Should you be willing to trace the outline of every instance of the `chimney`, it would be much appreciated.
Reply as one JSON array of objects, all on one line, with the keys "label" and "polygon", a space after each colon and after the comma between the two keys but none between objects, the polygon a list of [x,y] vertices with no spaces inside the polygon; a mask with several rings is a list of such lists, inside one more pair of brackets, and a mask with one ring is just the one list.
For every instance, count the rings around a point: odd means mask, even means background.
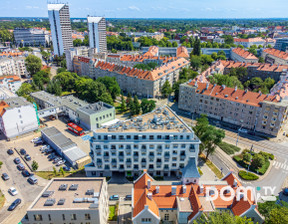
[{"label": "chimney", "polygon": [[209,85],[209,83],[207,83],[206,86],[206,91],[208,89]]},{"label": "chimney", "polygon": [[147,189],[150,189],[151,187],[151,181],[152,180],[148,179],[147,184]]},{"label": "chimney", "polygon": [[235,178],[233,182],[233,187],[236,187],[237,186],[237,182]]},{"label": "chimney", "polygon": [[184,195],[186,193],[186,189],[187,189],[186,185],[182,185],[183,193]]},{"label": "chimney", "polygon": [[152,193],[150,191],[147,195],[147,196],[151,201],[152,199]]},{"label": "chimney", "polygon": [[234,91],[236,92],[237,91],[237,87],[236,85]]},{"label": "chimney", "polygon": [[176,188],[176,186],[172,186],[171,195],[176,195],[177,186]]},{"label": "chimney", "polygon": [[204,187],[201,183],[200,188],[200,193],[203,193],[204,189]]},{"label": "chimney", "polygon": [[157,195],[160,191],[160,186],[156,186],[156,193]]}]

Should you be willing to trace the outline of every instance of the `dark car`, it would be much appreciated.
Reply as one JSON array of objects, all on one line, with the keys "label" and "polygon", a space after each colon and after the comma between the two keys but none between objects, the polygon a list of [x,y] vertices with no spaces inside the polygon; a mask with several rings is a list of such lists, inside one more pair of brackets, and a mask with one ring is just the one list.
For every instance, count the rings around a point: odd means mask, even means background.
[{"label": "dark car", "polygon": [[25,169],[22,171],[22,175],[25,177],[29,177],[31,175],[29,171]]},{"label": "dark car", "polygon": [[283,195],[288,196],[288,188],[285,188],[283,191]]},{"label": "dark car", "polygon": [[25,155],[26,154],[26,150],[22,148],[20,151],[21,155]]},{"label": "dark car", "polygon": [[14,163],[17,164],[21,163],[21,161],[19,157],[17,157],[14,159]]},{"label": "dark car", "polygon": [[26,154],[24,158],[28,161],[30,161],[31,160],[31,156],[28,154]]},{"label": "dark car", "polygon": [[64,166],[63,169],[65,171],[70,171],[72,169],[70,167],[66,166]]},{"label": "dark car", "polygon": [[21,163],[17,165],[17,168],[20,170],[24,170],[25,168],[25,166]]},{"label": "dark car", "polygon": [[7,152],[9,155],[13,155],[14,153],[15,152],[11,149],[7,150]]},{"label": "dark car", "polygon": [[28,179],[28,182],[31,184],[37,184],[38,183],[38,179],[33,175],[34,176],[30,176]]},{"label": "dark car", "polygon": [[21,199],[17,198],[19,199],[17,199],[9,206],[8,211],[12,211],[21,203]]},{"label": "dark car", "polygon": [[132,200],[132,195],[126,195],[125,198],[125,200]]},{"label": "dark car", "polygon": [[2,175],[2,179],[5,181],[10,179],[10,178],[7,173],[3,173]]}]

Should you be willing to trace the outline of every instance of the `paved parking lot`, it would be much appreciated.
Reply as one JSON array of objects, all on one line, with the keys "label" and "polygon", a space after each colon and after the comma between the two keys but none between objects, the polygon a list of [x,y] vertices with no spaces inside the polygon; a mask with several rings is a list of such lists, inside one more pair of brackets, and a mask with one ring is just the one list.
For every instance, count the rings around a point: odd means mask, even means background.
[{"label": "paved parking lot", "polygon": [[[4,181],[1,177],[0,184],[0,188],[5,196],[6,202],[4,206],[0,212],[0,223],[18,223],[26,213],[26,209],[41,191],[48,182],[48,181],[41,178],[37,177],[38,181],[38,185],[32,185],[27,181],[28,177],[24,177],[21,173],[22,172],[17,169],[17,165],[12,161],[18,156],[14,151],[14,155],[9,156],[6,152],[8,148],[7,145],[15,144],[12,142],[5,142],[3,139],[0,143],[0,148],[2,149],[0,153],[0,159],[3,163],[2,167],[0,171],[2,176],[2,173],[7,173],[11,179]],[[7,211],[8,206],[17,198],[21,198],[22,202],[19,207],[18,207],[12,212]],[[8,193],[8,189],[11,187],[15,187],[19,195],[13,196]],[[21,159],[22,164],[25,164],[23,160]]]}]

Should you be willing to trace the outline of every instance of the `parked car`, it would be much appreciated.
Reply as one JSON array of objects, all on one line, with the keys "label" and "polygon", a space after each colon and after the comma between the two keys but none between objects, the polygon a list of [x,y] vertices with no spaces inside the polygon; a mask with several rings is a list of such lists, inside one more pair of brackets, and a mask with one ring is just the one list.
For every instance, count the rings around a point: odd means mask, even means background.
[{"label": "parked car", "polygon": [[45,142],[43,140],[39,140],[33,143],[35,144],[33,145],[37,146],[41,145]]},{"label": "parked car", "polygon": [[21,150],[20,148],[20,154],[22,155],[26,155],[26,150],[22,148]]},{"label": "parked car", "polygon": [[54,150],[50,148],[51,149],[46,149],[45,151],[45,155],[47,155],[53,152]]},{"label": "parked car", "polygon": [[288,196],[288,188],[284,188],[283,193],[283,195]]},{"label": "parked car", "polygon": [[9,206],[8,211],[12,211],[21,203],[21,199],[17,198],[19,199],[17,199]]},{"label": "parked car", "polygon": [[29,177],[31,175],[29,171],[25,169],[22,171],[22,175],[25,177]]},{"label": "parked car", "polygon": [[113,195],[111,196],[110,196],[109,200],[119,200],[119,195]]},{"label": "parked car", "polygon": [[1,176],[4,181],[11,179],[10,178],[7,173],[3,173]]},{"label": "parked car", "polygon": [[56,156],[55,153],[52,153],[46,158],[50,159],[54,156]]},{"label": "parked car", "polygon": [[10,156],[11,155],[15,153],[14,152],[12,149],[8,149],[7,152]]},{"label": "parked car", "polygon": [[125,200],[132,200],[132,195],[126,195],[125,198]]},{"label": "parked car", "polygon": [[21,163],[17,165],[17,168],[20,170],[24,170],[25,168],[25,166]]},{"label": "parked car", "polygon": [[59,161],[58,161],[56,165],[59,166],[63,164],[65,164],[66,160],[61,160]]},{"label": "parked car", "polygon": [[24,158],[27,160],[25,161],[30,161],[31,160],[31,156],[28,154],[26,154]]},{"label": "parked car", "polygon": [[60,161],[61,159],[61,157],[56,157],[53,161],[53,163],[56,163]]},{"label": "parked car", "polygon": [[9,188],[8,192],[13,196],[17,195],[18,193],[18,192],[14,187],[10,187],[12,188]]},{"label": "parked car", "polygon": [[42,139],[40,138],[42,137],[36,137],[32,139],[31,142],[32,143],[34,143]]},{"label": "parked car", "polygon": [[70,167],[66,166],[64,166],[63,169],[65,171],[70,171],[72,169]]},{"label": "parked car", "polygon": [[40,151],[45,150],[50,148],[50,145],[44,145],[40,147]]},{"label": "parked car", "polygon": [[38,183],[38,179],[33,175],[34,176],[30,176],[28,179],[28,182],[32,184],[37,184]]},{"label": "parked car", "polygon": [[17,164],[21,163],[21,161],[19,157],[17,157],[14,159],[14,163]]},{"label": "parked car", "polygon": [[248,133],[248,130],[243,128],[238,129],[239,132],[246,134]]}]

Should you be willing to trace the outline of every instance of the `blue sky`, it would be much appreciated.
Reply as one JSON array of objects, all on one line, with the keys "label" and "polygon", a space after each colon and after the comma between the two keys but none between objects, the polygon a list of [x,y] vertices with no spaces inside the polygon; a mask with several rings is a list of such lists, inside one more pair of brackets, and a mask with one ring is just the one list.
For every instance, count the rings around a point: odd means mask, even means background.
[{"label": "blue sky", "polygon": [[[288,14],[287,10],[288,6],[288,0],[218,0],[62,0],[62,2],[68,2],[70,7],[70,17],[85,17],[88,15],[106,16],[108,18],[276,18],[287,18]],[[0,0],[1,3],[0,8],[1,13],[0,14],[1,17],[47,17],[47,0]],[[49,0],[49,2],[55,2],[58,0]]]}]

